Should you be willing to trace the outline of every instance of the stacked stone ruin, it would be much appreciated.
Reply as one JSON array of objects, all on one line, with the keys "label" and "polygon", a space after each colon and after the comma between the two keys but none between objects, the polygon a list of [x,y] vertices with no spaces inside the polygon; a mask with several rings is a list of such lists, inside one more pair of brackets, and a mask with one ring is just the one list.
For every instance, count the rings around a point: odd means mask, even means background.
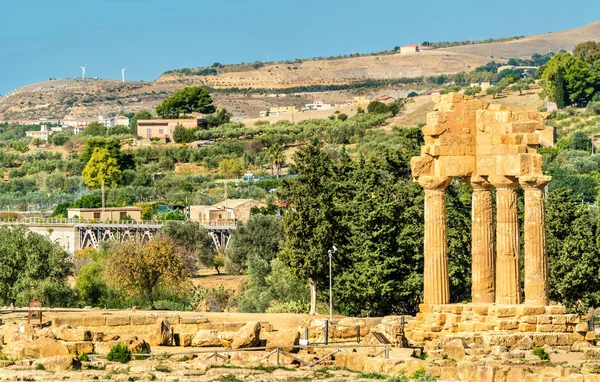
[{"label": "stacked stone ruin", "polygon": [[[544,188],[552,178],[542,173],[542,156],[536,152],[539,145],[539,133],[545,129],[543,116],[536,111],[513,110],[456,93],[434,96],[435,111],[428,113],[426,125],[423,129],[424,141],[420,156],[412,158],[411,163],[413,177],[425,190],[424,283],[424,298],[417,321],[410,329],[430,333],[423,339],[438,339],[440,332],[459,332],[460,322],[476,319],[480,331],[520,330],[525,331],[548,331],[546,327],[539,327],[537,320],[528,316],[551,314],[562,315],[566,313],[564,307],[549,307],[544,202]],[[443,307],[450,303],[448,264],[447,223],[445,201],[445,190],[453,178],[463,179],[472,189],[472,303],[468,306],[458,305]],[[517,192],[519,187],[523,188],[525,209],[524,222],[524,302],[522,298],[519,263],[520,241]],[[555,327],[558,332],[572,333],[575,329],[584,330],[577,317],[557,317],[556,322],[568,320],[569,324]],[[487,309],[493,304],[497,306],[509,306],[508,313],[506,309]],[[446,319],[451,316],[455,322],[446,325]],[[571,343],[586,336],[573,336]],[[462,328],[474,329],[476,325],[466,326]],[[496,214],[494,219],[494,189]],[[414,336],[419,339],[423,337],[421,333]],[[546,316],[540,323],[548,321]]]}]

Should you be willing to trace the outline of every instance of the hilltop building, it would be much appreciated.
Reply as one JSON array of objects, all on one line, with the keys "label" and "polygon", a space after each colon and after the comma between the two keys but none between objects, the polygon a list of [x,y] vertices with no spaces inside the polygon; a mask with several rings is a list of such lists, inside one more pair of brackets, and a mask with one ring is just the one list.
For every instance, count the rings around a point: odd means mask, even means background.
[{"label": "hilltop building", "polygon": [[419,50],[419,45],[417,44],[408,44],[406,45],[401,47],[400,49],[400,53],[403,54],[412,54],[417,53],[421,50]]},{"label": "hilltop building", "polygon": [[190,129],[198,127],[206,127],[207,123],[206,119],[200,118],[192,118],[190,119],[164,119],[142,120],[137,120],[137,135],[146,139],[156,138],[168,140],[172,139],[173,130],[178,126],[181,126],[187,129]]},{"label": "hilltop building", "polygon": [[313,111],[318,110],[328,110],[334,108],[334,106],[330,104],[326,104],[321,100],[315,100],[313,103],[309,104],[305,104],[305,108],[301,109],[301,112]]},{"label": "hilltop building", "polygon": [[354,99],[348,100],[345,102],[350,106],[359,107],[363,108],[367,107],[370,102],[370,100],[363,96],[357,96],[352,98]]},{"label": "hilltop building", "polygon": [[122,116],[111,117],[107,116],[99,116],[98,118],[100,122],[104,124],[104,126],[108,128],[118,126],[128,126],[129,124],[129,118]]}]

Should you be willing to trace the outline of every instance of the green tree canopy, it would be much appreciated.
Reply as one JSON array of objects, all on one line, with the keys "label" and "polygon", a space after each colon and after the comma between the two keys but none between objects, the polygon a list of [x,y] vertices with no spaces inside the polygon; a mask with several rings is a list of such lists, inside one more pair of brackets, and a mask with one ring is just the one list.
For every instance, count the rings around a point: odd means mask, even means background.
[{"label": "green tree canopy", "polygon": [[70,289],[64,285],[66,279],[72,272],[72,264],[70,260],[70,255],[57,244],[52,242],[48,237],[28,231],[27,227],[21,226],[0,226],[0,299],[4,305],[18,303],[25,306],[33,298],[41,300],[45,306],[66,305],[66,301],[60,301],[60,296]]},{"label": "green tree canopy", "polygon": [[140,120],[145,120],[152,119],[152,115],[149,111],[143,110],[134,115],[130,120],[129,127],[130,132],[135,135],[137,135],[137,121]]},{"label": "green tree canopy", "polygon": [[215,112],[215,108],[211,97],[207,90],[200,87],[186,87],[173,94],[156,107],[156,114],[162,118],[167,119],[175,119],[181,116],[190,114],[193,112],[198,112],[204,114],[211,114]]},{"label": "green tree canopy", "polygon": [[82,174],[84,179],[85,184],[92,188],[101,188],[102,196],[102,209],[105,205],[105,187],[115,187],[119,179],[121,172],[118,166],[116,159],[110,155],[109,151],[105,148],[97,148],[94,151],[90,159],[84,169]]}]

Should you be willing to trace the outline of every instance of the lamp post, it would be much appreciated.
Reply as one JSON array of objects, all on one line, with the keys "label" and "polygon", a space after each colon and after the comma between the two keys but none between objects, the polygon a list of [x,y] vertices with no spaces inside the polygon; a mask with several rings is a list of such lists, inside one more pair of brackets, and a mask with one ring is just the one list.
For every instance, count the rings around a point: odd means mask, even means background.
[{"label": "lamp post", "polygon": [[328,249],[329,261],[329,271],[330,301],[330,318],[328,319],[332,320],[332,257],[333,253],[337,252],[337,247],[333,245],[332,249]]}]

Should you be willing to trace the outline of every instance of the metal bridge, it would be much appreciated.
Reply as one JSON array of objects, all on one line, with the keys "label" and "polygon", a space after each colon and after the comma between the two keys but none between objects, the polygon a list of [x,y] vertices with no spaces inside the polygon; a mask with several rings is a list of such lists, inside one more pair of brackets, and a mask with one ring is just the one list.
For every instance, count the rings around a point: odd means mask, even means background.
[{"label": "metal bridge", "polygon": [[[89,247],[98,248],[100,242],[111,240],[121,242],[136,240],[143,242],[149,240],[162,228],[166,221],[153,220],[149,221],[107,221],[97,222],[92,220],[47,218],[23,218],[19,219],[0,219],[0,225],[25,225],[33,232],[49,234],[50,239],[58,243],[66,250],[72,252]],[[230,224],[225,225],[213,224],[202,224],[208,231],[217,250],[226,248],[229,242],[231,231],[235,230],[237,226]]]}]

